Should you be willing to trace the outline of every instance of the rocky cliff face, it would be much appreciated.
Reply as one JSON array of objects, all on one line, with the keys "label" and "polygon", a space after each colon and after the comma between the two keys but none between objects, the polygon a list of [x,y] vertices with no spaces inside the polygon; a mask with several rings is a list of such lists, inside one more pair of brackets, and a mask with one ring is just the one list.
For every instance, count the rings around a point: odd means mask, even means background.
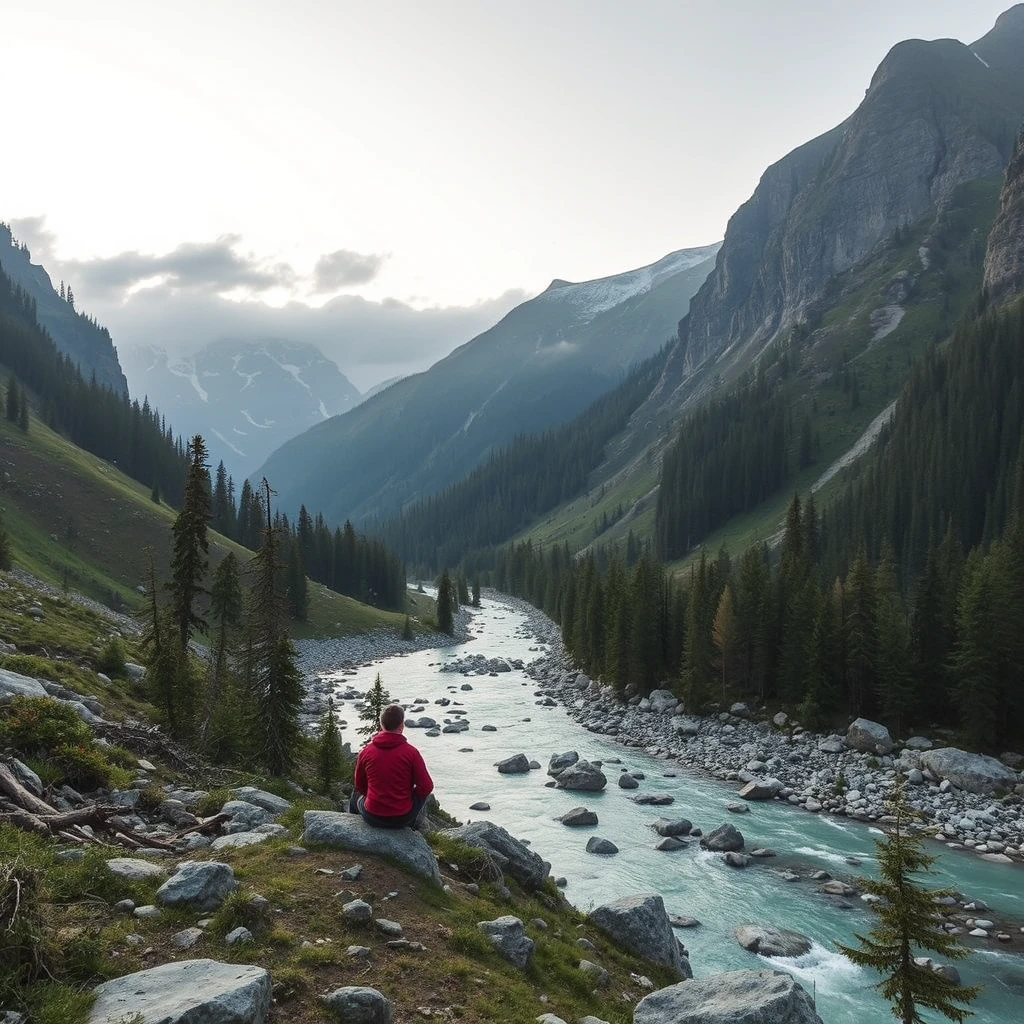
[{"label": "rocky cliff face", "polygon": [[915,221],[942,204],[959,184],[1003,171],[1024,110],[1024,4],[1004,13],[994,29],[971,47],[954,40],[908,41],[895,45],[879,67],[859,108],[840,126],[791,153],[765,172],[752,198],[731,218],[714,272],[691,302],[689,315],[680,323],[680,337],[659,390],[662,401],[687,382],[698,366],[725,357],[736,362],[750,356],[789,325],[800,320],[809,303],[821,295],[826,281],[856,264],[898,228]]},{"label": "rocky cliff face", "polygon": [[991,302],[996,305],[1009,301],[1024,291],[1024,128],[1022,128],[1008,168],[1000,199],[1000,210],[989,237],[986,255],[984,285]]}]

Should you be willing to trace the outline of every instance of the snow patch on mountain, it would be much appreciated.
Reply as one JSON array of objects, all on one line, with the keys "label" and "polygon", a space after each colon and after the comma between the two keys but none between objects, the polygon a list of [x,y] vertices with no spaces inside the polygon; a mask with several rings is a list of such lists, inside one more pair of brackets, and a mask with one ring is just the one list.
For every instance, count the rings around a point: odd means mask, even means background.
[{"label": "snow patch on mountain", "polygon": [[251,426],[261,429],[270,429],[273,425],[275,421],[269,419],[262,423],[259,423],[254,420],[247,409],[241,409],[241,413]]},{"label": "snow patch on mountain", "polygon": [[208,393],[200,384],[194,363],[191,359],[183,358],[175,362],[168,361],[167,366],[169,372],[176,376],[187,380],[201,400],[205,403],[210,399]]},{"label": "snow patch on mountain", "polygon": [[243,458],[246,458],[246,453],[240,449],[225,437],[220,431],[215,428],[211,428],[213,434],[225,445],[239,456]]}]

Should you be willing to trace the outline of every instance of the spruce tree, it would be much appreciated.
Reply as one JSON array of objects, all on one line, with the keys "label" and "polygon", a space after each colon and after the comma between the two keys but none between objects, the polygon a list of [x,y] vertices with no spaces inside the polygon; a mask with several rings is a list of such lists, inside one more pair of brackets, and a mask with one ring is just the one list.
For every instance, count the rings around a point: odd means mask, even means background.
[{"label": "spruce tree", "polygon": [[187,651],[193,630],[205,630],[206,622],[197,611],[195,605],[199,596],[208,592],[203,584],[208,562],[208,545],[207,530],[210,519],[210,501],[205,443],[201,435],[195,435],[189,445],[189,467],[185,482],[181,507],[172,529],[173,541],[170,590],[171,596],[171,612],[176,625],[178,641],[183,654]]},{"label": "spruce tree", "polygon": [[27,432],[29,427],[29,413],[26,390],[22,389],[19,397],[18,426],[22,432]]},{"label": "spruce tree", "polygon": [[329,794],[341,775],[343,756],[340,733],[335,715],[333,699],[329,697],[327,709],[323,717],[317,742],[317,761],[318,779],[322,793]]},{"label": "spruce tree", "polygon": [[884,839],[876,841],[881,879],[861,879],[861,888],[881,899],[869,906],[879,920],[867,936],[856,934],[858,946],[836,945],[855,964],[873,969],[884,976],[876,986],[892,1005],[892,1014],[904,1024],[922,1024],[921,1009],[931,1009],[956,1022],[962,1021],[972,1013],[956,1003],[969,1004],[978,993],[978,988],[958,985],[941,974],[917,965],[914,958],[918,950],[934,952],[946,959],[963,959],[968,953],[955,937],[944,930],[935,915],[935,899],[949,894],[949,890],[923,888],[913,878],[916,873],[929,870],[936,858],[922,852],[922,838],[910,831],[910,811],[900,784],[893,794],[888,808],[895,820],[892,830]]},{"label": "spruce tree", "polygon": [[233,552],[228,552],[216,568],[211,591],[211,605],[210,610],[213,632],[213,639],[207,683],[206,707],[200,731],[200,740],[205,742],[211,721],[222,701],[225,680],[228,670],[228,657],[232,631],[239,625],[242,609],[242,597],[239,579],[238,561]]},{"label": "spruce tree", "polygon": [[436,611],[438,630],[452,636],[454,632],[454,614],[453,585],[447,569],[445,568],[438,583]]},{"label": "spruce tree", "polygon": [[393,702],[391,697],[384,685],[380,674],[377,673],[374,684],[366,694],[359,712],[360,719],[363,724],[357,730],[360,735],[368,739],[380,730],[380,716],[384,709]]}]

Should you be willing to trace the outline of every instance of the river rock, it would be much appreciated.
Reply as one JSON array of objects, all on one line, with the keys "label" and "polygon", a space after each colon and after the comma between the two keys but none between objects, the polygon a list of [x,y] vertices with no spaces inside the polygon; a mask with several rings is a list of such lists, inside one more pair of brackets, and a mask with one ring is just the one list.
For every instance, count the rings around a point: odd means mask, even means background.
[{"label": "river rock", "polygon": [[684,818],[670,820],[661,818],[653,822],[651,826],[659,836],[668,837],[682,836],[690,834],[693,828],[692,822]]},{"label": "river rock", "polygon": [[641,894],[622,898],[603,905],[590,912],[588,919],[620,945],[634,954],[676,971],[681,978],[692,978],[692,973],[688,959],[682,955],[660,895],[654,894]]},{"label": "river rock", "polygon": [[728,866],[741,869],[749,866],[751,860],[750,856],[744,853],[735,851],[729,851],[724,854],[724,861]]},{"label": "river rock", "polygon": [[635,778],[627,772],[622,772],[617,780],[619,788],[626,790],[633,790],[638,788],[639,784]]},{"label": "river rock", "polygon": [[997,759],[984,755],[970,753],[953,747],[946,747],[921,752],[920,757],[921,765],[939,778],[947,779],[959,789],[976,794],[990,794],[1000,790],[1012,790],[1017,780],[1016,773]]},{"label": "river rock", "polygon": [[846,742],[849,747],[857,751],[880,755],[886,755],[892,752],[894,745],[887,728],[879,723],[859,717],[848,728]]},{"label": "river rock", "polygon": [[577,751],[569,751],[561,754],[553,754],[550,759],[547,774],[553,777],[557,777],[564,770],[579,761],[579,756]]},{"label": "river rock", "polygon": [[532,958],[535,944],[525,933],[523,922],[514,916],[506,915],[493,920],[478,922],[478,929],[488,936],[500,954],[520,970],[526,970]]},{"label": "river rock", "polygon": [[488,853],[502,871],[508,873],[527,890],[532,891],[543,885],[551,866],[521,842],[513,837],[504,829],[490,821],[478,821],[454,828],[443,830],[442,834],[458,840]]},{"label": "river rock", "polygon": [[700,839],[700,846],[711,851],[720,852],[741,851],[744,846],[744,837],[732,824],[722,824]]},{"label": "river rock", "polygon": [[736,928],[734,933],[738,943],[745,949],[764,956],[775,957],[795,957],[807,953],[811,947],[811,940],[795,931],[768,926],[744,924]]},{"label": "river rock", "polygon": [[679,703],[678,699],[671,691],[663,689],[655,689],[648,695],[649,707],[650,711],[661,714],[672,713]]},{"label": "river rock", "polygon": [[227,896],[238,887],[231,867],[227,864],[214,861],[184,861],[179,864],[175,873],[157,890],[156,899],[159,903],[173,906],[186,905],[201,911],[210,911],[219,906]]},{"label": "river rock", "polygon": [[644,793],[630,798],[635,804],[643,806],[666,806],[674,803],[674,797],[672,794],[660,793]]},{"label": "river rock", "polygon": [[572,827],[576,827],[594,825],[598,824],[598,815],[593,811],[584,807],[576,807],[555,819],[567,826]]},{"label": "river rock", "polygon": [[498,772],[504,774],[524,774],[530,772],[530,764],[528,759],[525,754],[520,753],[497,762],[497,768]]},{"label": "river rock", "polygon": [[674,852],[688,847],[688,843],[673,836],[666,836],[658,841],[655,845],[655,849],[664,852]]},{"label": "river rock", "polygon": [[600,769],[589,762],[584,760],[580,760],[566,768],[557,776],[556,783],[558,788],[575,791],[599,791],[604,789],[607,783],[607,778]]},{"label": "river rock", "polygon": [[371,987],[357,986],[343,986],[321,997],[321,1002],[340,1020],[350,1024],[393,1024],[393,1010],[391,1002],[379,991]]},{"label": "river rock", "polygon": [[634,1009],[633,1024],[770,1024],[823,1024],[808,993],[787,973],[771,971],[735,971],[670,986],[647,994]]},{"label": "river rock", "polygon": [[393,857],[415,873],[440,884],[441,878],[436,858],[422,834],[411,829],[384,829],[374,828],[363,821],[362,816],[334,811],[308,810],[304,813],[304,830],[302,838],[303,843],[322,843],[329,846],[359,852],[383,854]]},{"label": "river rock", "polygon": [[221,963],[207,959],[171,962],[103,983],[94,989],[96,1000],[89,1013],[88,1024],[111,1024],[140,1017],[146,1021],[166,1024],[265,1024],[271,1001],[271,976],[261,967]]},{"label": "river rock", "polygon": [[604,838],[593,836],[588,839],[585,850],[589,853],[601,855],[613,855],[618,853],[618,848],[610,841]]},{"label": "river rock", "polygon": [[769,800],[774,797],[776,790],[770,783],[755,779],[746,784],[739,792],[739,796],[746,800]]}]

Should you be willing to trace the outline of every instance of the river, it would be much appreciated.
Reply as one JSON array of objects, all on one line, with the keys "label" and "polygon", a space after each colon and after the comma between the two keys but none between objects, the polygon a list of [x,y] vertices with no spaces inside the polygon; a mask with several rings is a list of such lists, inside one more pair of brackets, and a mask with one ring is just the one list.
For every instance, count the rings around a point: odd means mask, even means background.
[{"label": "river", "polygon": [[[337,675],[338,688],[368,689],[378,671],[393,699],[404,704],[424,697],[426,714],[442,722],[448,710],[433,703],[445,696],[467,713],[469,731],[428,738],[422,729],[409,730],[408,737],[423,751],[442,806],[462,821],[483,817],[500,824],[551,862],[553,875],[567,877],[566,896],[582,911],[619,896],[648,891],[660,892],[670,913],[699,918],[701,925],[677,932],[688,949],[695,977],[744,968],[789,970],[814,996],[824,1024],[865,1024],[892,1020],[885,1003],[871,987],[876,977],[850,963],[833,945],[871,927],[871,914],[855,897],[853,910],[837,909],[816,893],[814,882],[785,882],[775,872],[789,865],[813,865],[840,875],[871,871],[877,830],[850,820],[816,816],[777,801],[752,804],[750,813],[735,817],[724,808],[735,799],[735,789],[585,730],[560,707],[537,706],[534,682],[517,670],[494,677],[439,673],[441,662],[471,653],[528,661],[537,657],[536,642],[522,635],[526,617],[513,607],[487,599],[472,620],[470,641],[382,660],[351,675]],[[958,966],[965,983],[984,986],[972,1008],[979,1024],[1020,1024],[1024,1019],[1024,958],[987,941]],[[929,852],[939,855],[935,885],[948,885],[994,908],[981,916],[1024,920],[1024,872],[930,844]],[[676,852],[656,852],[650,823],[660,816],[688,818],[707,832],[727,820],[742,830],[748,850],[768,846],[779,855],[741,870],[725,866],[719,855],[701,851],[697,843]],[[732,930],[744,921],[795,929],[813,940],[811,952],[797,959],[764,959],[740,948]],[[610,786],[602,793],[573,793],[544,787],[550,755],[569,750],[604,762]],[[638,806],[614,783],[621,766],[608,762],[617,757],[628,770],[646,773],[637,793],[665,792],[676,798],[672,807]],[[493,763],[520,751],[544,766],[526,775],[500,775]],[[553,819],[580,804],[595,810],[600,820],[596,827],[569,829]],[[620,850],[616,856],[597,856],[584,851],[591,834],[609,838]],[[355,722],[355,710],[341,701],[341,717]],[[478,800],[491,804],[487,813],[468,810]],[[860,868],[847,865],[847,857],[862,861]],[[497,731],[480,731],[484,723]]]}]

